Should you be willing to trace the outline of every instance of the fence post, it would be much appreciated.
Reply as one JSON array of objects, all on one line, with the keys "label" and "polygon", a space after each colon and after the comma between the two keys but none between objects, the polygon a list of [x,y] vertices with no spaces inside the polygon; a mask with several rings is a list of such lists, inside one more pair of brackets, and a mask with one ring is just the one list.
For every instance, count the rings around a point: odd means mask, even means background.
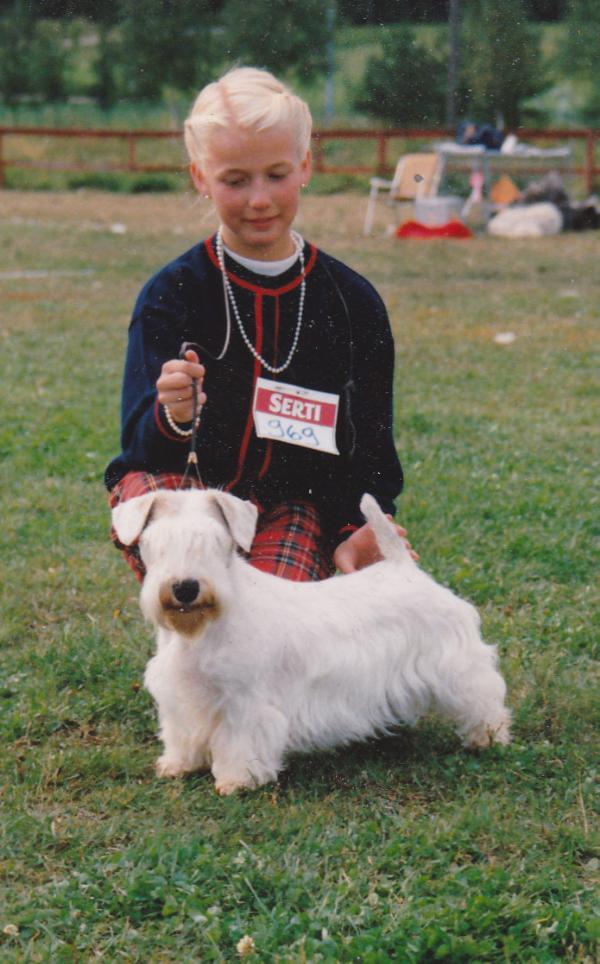
[{"label": "fence post", "polygon": [[323,167],[322,139],[317,133],[314,138],[314,168],[317,173],[322,173]]},{"label": "fence post", "polygon": [[378,136],[378,166],[380,175],[385,175],[387,166],[386,161],[387,138],[386,133],[380,132]]},{"label": "fence post", "polygon": [[128,170],[132,172],[136,170],[136,143],[134,135],[130,134],[128,137]]},{"label": "fence post", "polygon": [[586,137],[586,168],[585,172],[586,188],[588,195],[592,193],[594,180],[595,156],[595,135],[593,131],[588,131]]}]

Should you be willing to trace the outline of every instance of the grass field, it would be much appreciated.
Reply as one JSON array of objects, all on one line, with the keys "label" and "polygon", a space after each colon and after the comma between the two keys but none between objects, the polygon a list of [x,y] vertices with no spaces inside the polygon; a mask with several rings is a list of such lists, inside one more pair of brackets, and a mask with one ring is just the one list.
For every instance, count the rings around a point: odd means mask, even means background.
[{"label": "grass field", "polygon": [[[0,193],[0,282],[3,418],[0,428],[2,524],[1,712],[1,824],[0,961],[96,961],[159,962],[235,961],[242,936],[252,937],[257,961],[545,962],[598,960],[597,720],[598,424],[597,414],[598,240],[593,234],[529,241],[404,242],[360,235],[364,197],[305,197],[300,230],[371,278],[388,303],[397,345],[397,439],[407,479],[399,513],[426,569],[479,606],[487,639],[497,644],[515,719],[512,746],[479,755],[464,753],[449,729],[430,720],[377,743],[292,761],[280,783],[236,798],[219,799],[208,777],[163,783],[152,775],[157,748],[153,706],[139,683],[153,641],[138,612],[136,584],[108,540],[108,516],[101,472],[117,446],[120,377],[129,311],[139,288],[152,271],[213,228],[212,219],[188,193],[148,197],[8,192]],[[497,344],[497,334],[513,333],[512,344]]]}]

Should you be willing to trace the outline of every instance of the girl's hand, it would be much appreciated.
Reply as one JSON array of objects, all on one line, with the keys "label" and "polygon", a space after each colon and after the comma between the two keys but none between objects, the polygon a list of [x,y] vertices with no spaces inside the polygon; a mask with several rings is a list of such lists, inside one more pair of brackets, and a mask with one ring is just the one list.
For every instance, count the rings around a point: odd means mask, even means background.
[{"label": "girl's hand", "polygon": [[161,374],[156,383],[159,403],[167,406],[171,415],[175,422],[182,423],[191,421],[193,417],[193,403],[192,380],[196,380],[198,393],[198,404],[203,406],[206,402],[206,396],[202,389],[205,368],[200,363],[197,353],[189,349],[185,354],[185,360],[175,359],[165,362],[162,367]]},{"label": "girl's hand", "polygon": [[[333,557],[334,564],[341,573],[349,573],[361,569],[382,559],[373,531],[369,525],[365,524],[354,532],[349,538],[339,545],[335,551]],[[418,560],[418,555],[412,548],[410,544],[405,538],[407,534],[405,528],[395,524],[398,535],[403,538],[413,559]]]}]

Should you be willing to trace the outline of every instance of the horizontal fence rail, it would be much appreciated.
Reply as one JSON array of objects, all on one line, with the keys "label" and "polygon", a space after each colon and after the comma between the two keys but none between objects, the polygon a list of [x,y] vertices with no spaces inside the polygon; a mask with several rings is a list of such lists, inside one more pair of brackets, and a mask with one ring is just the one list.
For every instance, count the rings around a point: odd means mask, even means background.
[{"label": "horizontal fence rail", "polygon": [[[95,129],[0,126],[0,187],[5,186],[7,169],[88,173],[127,173],[131,174],[180,173],[187,168],[182,151],[179,162],[139,160],[139,146],[169,141],[182,143],[182,131]],[[420,143],[453,139],[453,131],[441,129],[398,128],[381,130],[333,129],[314,131],[312,137],[315,172],[326,175],[386,175],[393,170],[398,154],[392,156],[393,141]],[[595,178],[600,172],[596,162],[596,145],[600,135],[600,130],[582,129],[561,129],[545,130],[520,128],[515,132],[520,141],[539,143],[560,142],[578,144],[578,158],[567,158],[560,168],[572,175],[582,176],[587,193],[592,193]],[[114,142],[122,148],[120,156],[96,158],[74,159],[64,156],[52,160],[49,144],[56,139]],[[330,161],[327,156],[330,146],[349,141],[371,142],[374,149],[371,163],[343,164]],[[19,156],[13,153],[15,145],[29,139],[46,139],[36,157]],[[521,170],[535,172],[540,169],[535,158],[519,158]],[[451,157],[447,160],[453,166],[465,169],[470,161]]]}]

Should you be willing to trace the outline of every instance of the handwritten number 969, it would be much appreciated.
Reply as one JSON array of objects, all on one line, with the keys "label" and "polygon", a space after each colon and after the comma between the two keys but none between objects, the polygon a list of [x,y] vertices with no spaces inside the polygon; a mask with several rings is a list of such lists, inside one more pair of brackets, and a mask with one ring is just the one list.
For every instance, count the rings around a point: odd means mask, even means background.
[{"label": "handwritten number 969", "polygon": [[283,425],[280,419],[273,418],[269,420],[268,425],[272,437],[276,439],[288,440],[294,442],[298,442],[319,447],[319,440],[311,426],[307,426],[300,428],[293,424]]}]

